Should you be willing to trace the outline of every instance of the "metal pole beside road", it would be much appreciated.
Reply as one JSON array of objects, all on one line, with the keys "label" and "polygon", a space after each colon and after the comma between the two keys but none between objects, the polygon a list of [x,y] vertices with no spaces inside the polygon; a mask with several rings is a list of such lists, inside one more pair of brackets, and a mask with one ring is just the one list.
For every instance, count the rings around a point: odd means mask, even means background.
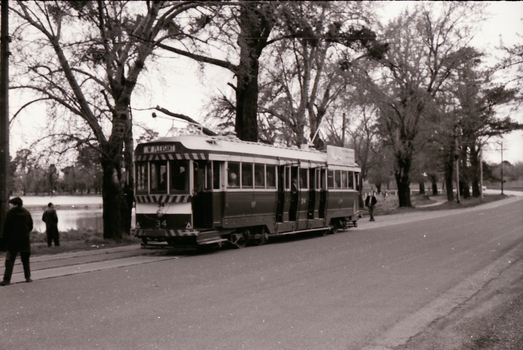
[{"label": "metal pole beside road", "polygon": [[1,11],[0,18],[1,41],[0,46],[0,235],[2,235],[3,226],[7,209],[7,205],[9,198],[9,193],[7,187],[7,181],[9,174],[9,99],[8,95],[9,63],[9,43],[10,39],[8,29],[8,9],[9,7],[8,0],[1,0],[0,11]]}]

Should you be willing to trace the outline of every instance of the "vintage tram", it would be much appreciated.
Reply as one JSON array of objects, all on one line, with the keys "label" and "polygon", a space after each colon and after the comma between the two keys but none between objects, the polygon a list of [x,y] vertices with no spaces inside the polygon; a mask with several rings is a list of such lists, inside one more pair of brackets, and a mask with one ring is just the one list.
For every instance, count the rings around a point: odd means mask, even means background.
[{"label": "vintage tram", "polygon": [[354,160],[354,151],[346,148],[327,146],[326,153],[308,147],[289,148],[244,141],[223,136],[191,135],[182,135],[174,137],[165,137],[137,145],[135,152],[135,175],[136,223],[134,235],[142,240],[142,246],[159,244],[175,246],[196,246],[229,244],[238,248],[250,243],[262,244],[272,237],[314,231],[323,234],[356,225],[359,217],[359,203],[356,185],[360,170]]}]

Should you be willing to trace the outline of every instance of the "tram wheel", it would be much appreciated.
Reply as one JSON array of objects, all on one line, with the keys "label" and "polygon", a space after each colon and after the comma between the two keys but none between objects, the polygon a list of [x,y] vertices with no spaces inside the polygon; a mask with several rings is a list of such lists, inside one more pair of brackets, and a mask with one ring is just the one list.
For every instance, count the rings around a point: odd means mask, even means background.
[{"label": "tram wheel", "polygon": [[268,239],[268,235],[264,232],[266,231],[262,229],[261,233],[257,235],[255,236],[258,236],[254,239],[253,243],[258,246],[262,245],[266,243]]},{"label": "tram wheel", "polygon": [[233,246],[234,247],[238,249],[244,248],[247,244],[247,238],[248,234],[244,232],[245,233],[233,233],[231,236],[231,242]]}]

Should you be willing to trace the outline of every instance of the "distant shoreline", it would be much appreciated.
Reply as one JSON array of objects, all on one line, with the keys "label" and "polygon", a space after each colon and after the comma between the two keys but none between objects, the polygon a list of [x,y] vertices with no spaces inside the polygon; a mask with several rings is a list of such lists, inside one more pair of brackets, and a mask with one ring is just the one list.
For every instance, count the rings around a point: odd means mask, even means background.
[{"label": "distant shoreline", "polygon": [[[101,195],[66,195],[46,196],[18,195],[22,199],[23,201],[23,206],[28,208],[41,207],[46,207],[50,201],[55,205],[57,209],[101,209],[103,204],[103,200]],[[10,198],[16,197],[17,195],[13,195]]]}]

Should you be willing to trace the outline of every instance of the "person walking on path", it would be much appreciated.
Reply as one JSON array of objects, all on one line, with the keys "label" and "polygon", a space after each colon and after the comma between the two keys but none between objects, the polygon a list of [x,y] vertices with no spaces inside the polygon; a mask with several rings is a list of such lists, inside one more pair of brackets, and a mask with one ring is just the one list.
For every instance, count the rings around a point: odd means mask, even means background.
[{"label": "person walking on path", "polygon": [[52,202],[48,203],[48,208],[44,212],[41,219],[45,222],[46,226],[46,231],[48,247],[51,247],[53,240],[55,247],[60,246],[59,240],[58,221],[58,217],[54,206]]},{"label": "person walking on path", "polygon": [[3,230],[3,238],[6,246],[5,269],[3,280],[0,284],[0,286],[5,286],[10,284],[11,278],[16,257],[18,253],[20,253],[24,271],[26,282],[32,282],[30,268],[30,253],[31,249],[30,242],[30,234],[33,229],[33,220],[31,215],[23,206],[23,200],[19,197],[14,197],[9,202],[11,208],[6,215]]},{"label": "person walking on path", "polygon": [[369,196],[368,195],[365,201],[365,204],[368,208],[370,219],[369,221],[375,221],[373,211],[374,213],[374,208],[377,202],[374,191],[373,190]]}]

